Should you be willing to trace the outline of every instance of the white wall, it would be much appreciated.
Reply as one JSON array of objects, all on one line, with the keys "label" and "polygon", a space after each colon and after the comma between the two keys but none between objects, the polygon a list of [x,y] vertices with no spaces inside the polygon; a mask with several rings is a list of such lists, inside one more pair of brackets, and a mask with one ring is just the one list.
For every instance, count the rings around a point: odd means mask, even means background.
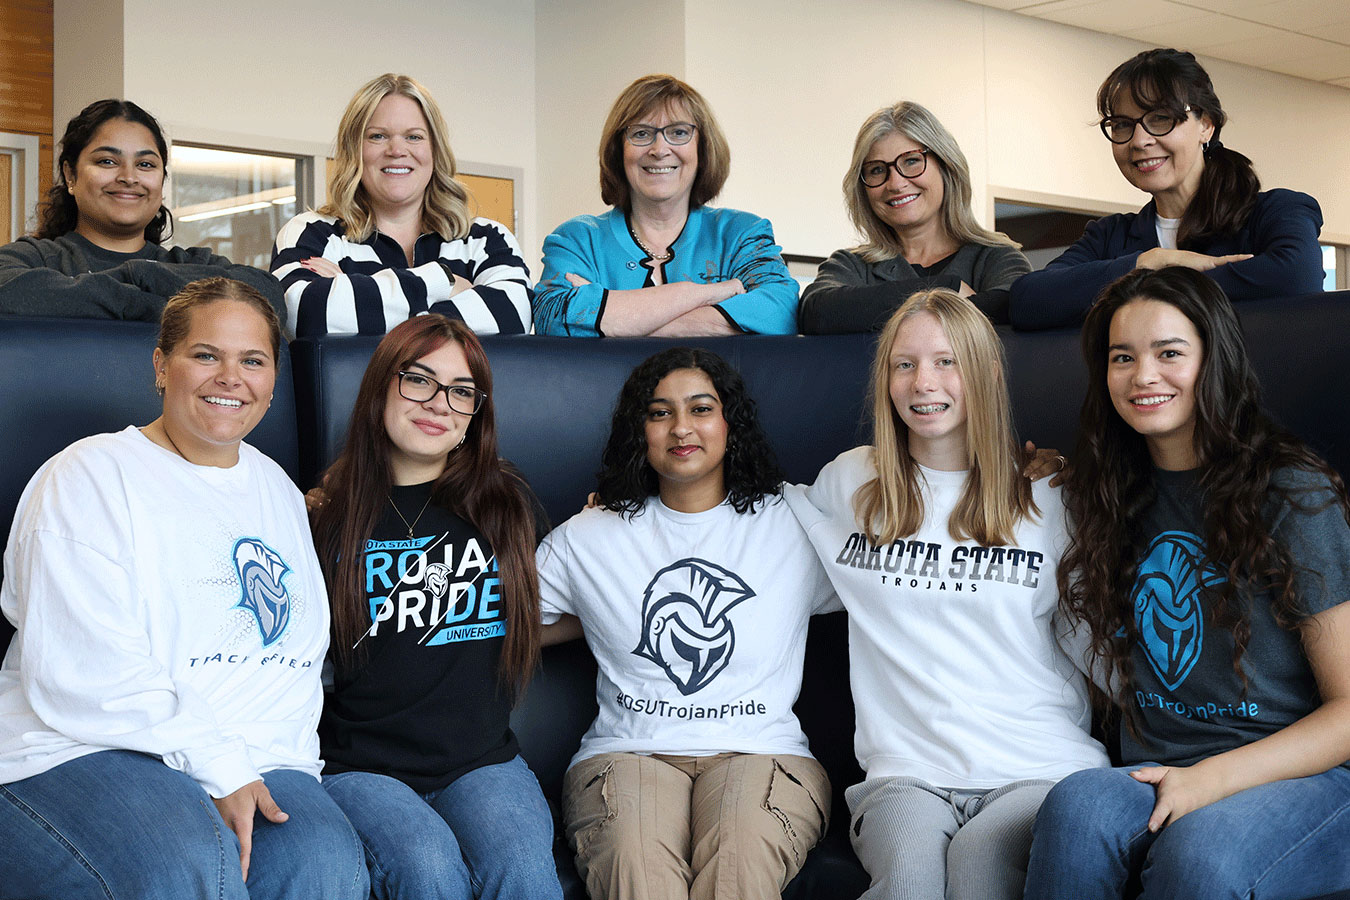
[{"label": "white wall", "polygon": [[[296,0],[280,4],[263,0],[121,0],[125,69],[123,93],[156,115],[176,139],[190,139],[194,130],[258,137],[260,147],[272,138],[331,146],[342,111],[357,87],[386,70],[409,74],[426,84],[448,118],[455,155],[460,159],[521,168],[525,172],[520,232],[527,240],[538,235],[535,160],[534,0],[435,0]],[[56,9],[58,44],[64,19],[73,19],[72,31],[87,28],[80,18],[91,4],[62,0],[68,15]],[[83,103],[109,94],[95,90]]]},{"label": "white wall", "polygon": [[[1103,209],[1140,207],[1148,198],[1125,183],[1096,124],[1095,91],[1114,65],[1149,45],[953,0],[738,0],[686,0],[687,79],[710,99],[733,146],[733,171],[719,202],[768,216],[785,251],[823,255],[857,240],[843,210],[841,184],[858,126],[872,110],[903,98],[929,105],[958,139],[971,165],[976,215],[991,225],[990,186],[1099,203]],[[1204,59],[1231,119],[1223,141],[1252,157],[1264,184],[1305,190],[1321,200],[1328,236],[1350,239],[1350,91],[1215,60]]]},{"label": "white wall", "polygon": [[[988,223],[995,189],[1077,199],[1105,208],[1138,208],[1146,198],[1123,181],[1095,124],[1094,90],[1111,68],[1146,45],[954,0],[525,0],[385,0],[298,0],[282,7],[262,0],[122,0],[93,24],[87,2],[56,0],[57,128],[85,102],[121,91],[158,115],[181,138],[198,129],[283,141],[330,144],[342,109],[354,89],[379,71],[404,71],[426,82],[447,112],[458,157],[523,169],[521,240],[533,269],[543,237],[571,214],[599,211],[596,150],[605,114],[620,89],[639,74],[664,70],[685,78],[709,98],[733,147],[733,173],[719,202],[766,215],[787,252],[823,254],[856,241],[843,211],[840,184],[857,127],[871,110],[904,97],[924,102],[953,130],[971,162],[977,216]],[[1350,91],[1218,61],[1205,59],[1231,117],[1224,142],[1252,157],[1265,184],[1305,190],[1321,200],[1328,238],[1350,241]]]},{"label": "white wall", "polygon": [[598,151],[602,126],[615,98],[623,88],[641,75],[661,71],[685,78],[685,43],[683,3],[652,0],[539,0],[535,16],[538,51],[536,69],[537,169],[540,181],[538,214],[543,231],[533,242],[534,257],[527,256],[532,271],[538,273],[539,248],[546,234],[573,215],[604,212],[599,196]]}]

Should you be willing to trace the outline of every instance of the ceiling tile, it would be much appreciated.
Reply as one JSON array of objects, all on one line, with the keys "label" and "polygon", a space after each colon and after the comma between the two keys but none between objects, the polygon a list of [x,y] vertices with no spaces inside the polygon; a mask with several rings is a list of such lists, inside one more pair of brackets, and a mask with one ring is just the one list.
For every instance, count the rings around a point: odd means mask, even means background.
[{"label": "ceiling tile", "polygon": [[1325,0],[1275,0],[1259,6],[1231,13],[1237,17],[1307,34],[1319,34],[1323,25],[1350,23],[1350,3],[1338,3]]},{"label": "ceiling tile", "polygon": [[1328,81],[1341,78],[1350,78],[1350,47],[1339,52],[1320,56],[1310,56],[1278,61],[1268,65],[1271,70],[1317,81]]},{"label": "ceiling tile", "polygon": [[1249,10],[1270,4],[1273,0],[1183,0],[1187,5],[1197,8],[1230,15],[1240,15]]},{"label": "ceiling tile", "polygon": [[1343,48],[1334,43],[1303,35],[1272,30],[1272,34],[1259,38],[1212,45],[1205,48],[1205,53],[1226,59],[1262,68],[1271,68],[1273,63],[1294,61],[1302,58],[1327,55]]},{"label": "ceiling tile", "polygon": [[1252,23],[1214,13],[1201,13],[1199,17],[1165,24],[1150,24],[1145,27],[1121,32],[1122,35],[1162,46],[1168,46],[1191,50],[1198,50],[1212,45],[1264,38],[1275,33],[1269,26]]},{"label": "ceiling tile", "polygon": [[1136,0],[1128,4],[1113,2],[1094,2],[1069,5],[1073,0],[1060,1],[1019,11],[1036,17],[1107,33],[1120,34],[1127,30],[1139,27],[1141,23],[1156,24],[1185,21],[1196,17],[1196,11],[1171,0]]},{"label": "ceiling tile", "polygon": [[1350,46],[1350,21],[1345,23],[1324,25],[1317,28],[1316,35],[1327,40]]}]

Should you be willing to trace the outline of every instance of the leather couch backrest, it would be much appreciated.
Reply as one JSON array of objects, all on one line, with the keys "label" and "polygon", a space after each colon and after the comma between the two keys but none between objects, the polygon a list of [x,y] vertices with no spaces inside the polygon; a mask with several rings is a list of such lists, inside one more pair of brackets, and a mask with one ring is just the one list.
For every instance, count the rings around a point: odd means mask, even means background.
[{"label": "leather couch backrest", "polygon": [[[151,323],[47,318],[5,318],[0,319],[0,523],[5,540],[20,496],[34,472],[50,457],[82,437],[149,423],[161,414],[161,402],[154,389],[152,358],[158,327]],[[293,479],[298,477],[299,461],[295,424],[296,409],[289,353],[283,345],[274,399],[268,412],[247,440],[279,463]],[[0,619],[0,655],[7,646],[11,629]]]}]

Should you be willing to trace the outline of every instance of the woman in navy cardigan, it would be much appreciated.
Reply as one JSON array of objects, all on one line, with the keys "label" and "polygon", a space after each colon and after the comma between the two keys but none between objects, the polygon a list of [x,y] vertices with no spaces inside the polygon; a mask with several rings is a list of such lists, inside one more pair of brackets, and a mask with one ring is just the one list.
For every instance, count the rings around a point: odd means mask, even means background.
[{"label": "woman in navy cardigan", "polygon": [[1134,269],[1178,265],[1202,271],[1214,279],[1231,300],[1298,295],[1321,291],[1323,268],[1318,238],[1323,216],[1314,197],[1283,189],[1262,192],[1250,159],[1222,145],[1218,136],[1227,119],[1208,75],[1191,53],[1159,48],[1140,53],[1116,68],[1099,88],[1097,102],[1103,134],[1111,141],[1115,160],[1126,180],[1154,198],[1137,214],[1112,215],[1092,222],[1078,241],[1043,270],[1022,277],[1012,285],[1010,319],[1016,328],[1035,329],[1077,325],[1096,296],[1108,283]]}]

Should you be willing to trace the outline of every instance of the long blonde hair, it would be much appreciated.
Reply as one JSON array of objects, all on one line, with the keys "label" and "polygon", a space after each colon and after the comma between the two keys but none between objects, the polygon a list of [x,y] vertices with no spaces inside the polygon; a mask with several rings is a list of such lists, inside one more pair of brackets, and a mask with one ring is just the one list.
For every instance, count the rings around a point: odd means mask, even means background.
[{"label": "long blonde hair", "polygon": [[364,242],[375,230],[374,216],[362,185],[364,132],[377,105],[389,94],[399,94],[415,101],[420,107],[430,130],[433,170],[423,202],[422,228],[449,241],[467,236],[472,220],[468,207],[468,192],[455,177],[457,170],[445,120],[437,104],[423,85],[407,75],[384,74],[366,83],[351,99],[340,121],[335,150],[335,167],[328,184],[328,201],[318,212],[338,218],[345,224],[347,238]]},{"label": "long blonde hair", "polygon": [[856,138],[851,162],[843,180],[844,198],[849,217],[865,241],[854,251],[868,262],[879,262],[901,255],[902,249],[896,233],[872,209],[867,188],[860,180],[859,174],[875,143],[888,135],[899,133],[929,150],[929,164],[937,164],[943,180],[942,220],[947,234],[960,245],[971,243],[993,246],[1021,247],[1005,234],[984,228],[977,222],[971,209],[972,189],[967,161],[955,138],[928,109],[917,103],[903,101],[876,111],[863,123]]},{"label": "long blonde hair", "polygon": [[891,353],[896,337],[904,323],[925,311],[936,317],[950,343],[964,387],[968,456],[968,470],[962,494],[948,521],[948,531],[955,540],[973,540],[985,546],[1011,544],[1019,521],[1038,512],[1028,480],[1019,473],[1017,441],[1013,429],[1002,344],[989,321],[973,304],[947,288],[914,293],[888,320],[879,338],[871,372],[870,397],[873,423],[876,477],[859,487],[853,499],[856,520],[874,544],[887,544],[917,532],[925,516],[918,466],[908,451],[908,431],[890,399]]}]

